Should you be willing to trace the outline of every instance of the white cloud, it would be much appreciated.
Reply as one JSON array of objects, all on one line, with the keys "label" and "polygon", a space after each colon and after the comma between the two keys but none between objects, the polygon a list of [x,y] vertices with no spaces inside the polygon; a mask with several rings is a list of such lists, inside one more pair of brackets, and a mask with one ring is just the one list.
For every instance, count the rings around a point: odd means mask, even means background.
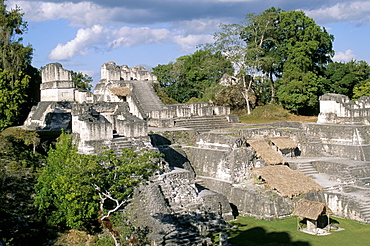
[{"label": "white cloud", "polygon": [[185,36],[181,35],[178,35],[173,37],[173,41],[181,47],[183,52],[191,52],[196,50],[196,46],[202,44],[213,42],[213,35],[189,35]]},{"label": "white cloud", "polygon": [[112,35],[114,39],[110,42],[110,46],[114,48],[121,47],[129,47],[153,43],[163,43],[168,41],[170,36],[170,31],[166,29],[151,29],[148,27],[131,28],[126,26],[121,28],[117,31],[112,31]]},{"label": "white cloud", "polygon": [[91,28],[83,29],[78,30],[75,38],[65,44],[58,44],[56,48],[53,49],[49,55],[50,60],[67,60],[77,55],[83,55],[88,53],[89,47],[103,43],[106,34],[106,30],[100,25],[96,25]]},{"label": "white cloud", "polygon": [[25,14],[25,18],[29,21],[42,21],[62,19],[67,19],[71,21],[71,25],[78,26],[85,26],[90,27],[94,25],[99,23],[101,24],[107,22],[110,17],[116,15],[117,9],[104,8],[98,5],[88,1],[84,1],[76,3],[68,2],[57,3],[37,1],[10,1],[9,7],[14,8],[16,5],[21,6],[22,12],[26,13]]},{"label": "white cloud", "polygon": [[355,54],[354,55],[352,50],[349,49],[344,52],[336,52],[335,56],[333,58],[334,61],[341,62],[347,62],[353,60],[355,60],[357,56]]},{"label": "white cloud", "polygon": [[133,28],[127,27],[123,27],[118,30],[111,29],[100,25],[96,25],[92,27],[84,29],[79,29],[74,39],[64,44],[58,44],[51,52],[48,57],[52,60],[68,60],[78,55],[86,55],[93,49],[115,49],[121,47],[130,47],[155,43],[163,43],[172,41],[172,37],[170,31],[163,29],[151,29],[147,27]]},{"label": "white cloud", "polygon": [[370,23],[370,1],[353,1],[355,2],[347,1],[349,2],[339,3],[329,7],[325,7],[314,10],[309,11],[305,11],[306,14],[312,18],[317,22],[322,24],[326,23],[342,21],[345,22],[349,22]]}]

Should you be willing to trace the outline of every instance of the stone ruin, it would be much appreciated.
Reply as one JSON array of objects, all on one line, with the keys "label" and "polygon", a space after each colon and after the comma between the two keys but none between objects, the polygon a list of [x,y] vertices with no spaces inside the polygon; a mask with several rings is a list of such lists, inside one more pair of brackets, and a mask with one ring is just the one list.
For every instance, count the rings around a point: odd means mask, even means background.
[{"label": "stone ruin", "polygon": [[[228,225],[224,220],[229,220],[240,214],[266,219],[272,219],[290,216],[299,198],[326,203],[336,216],[370,223],[370,130],[368,122],[368,97],[352,102],[342,95],[327,94],[320,97],[320,113],[317,123],[281,122],[271,124],[251,125],[238,123],[238,118],[230,114],[230,109],[206,103],[164,105],[156,95],[152,85],[157,82],[156,77],[140,66],[130,68],[110,62],[102,66],[102,76],[93,93],[80,90],[73,85],[69,73],[56,63],[47,65],[42,73],[41,102],[32,109],[24,125],[43,134],[65,129],[79,137],[79,152],[87,154],[97,154],[104,145],[118,152],[121,148],[131,148],[135,150],[150,148],[165,154],[164,158],[169,166],[166,172],[156,176],[147,184],[137,189],[130,207],[132,219],[137,226],[150,228],[149,238],[158,245],[211,245],[210,239],[203,235],[210,232],[227,229]],[[285,171],[277,171],[289,167],[292,171],[288,176],[284,176]],[[292,185],[297,186],[302,189],[292,189]],[[294,184],[289,181],[295,179]]]},{"label": "stone ruin", "polygon": [[351,101],[347,96],[343,95],[329,93],[324,95],[320,97],[320,112],[317,123],[324,124],[338,124],[345,125],[343,124],[352,125],[370,125],[370,97],[361,97],[356,101]]},{"label": "stone ruin", "polygon": [[141,66],[130,68],[126,65],[118,66],[112,61],[101,66],[101,79],[94,89],[94,93],[77,89],[72,80],[70,72],[64,69],[61,64],[57,63],[48,64],[42,71],[41,100],[38,105],[33,107],[24,125],[27,129],[34,129],[41,133],[54,131],[67,130],[79,137],[79,152],[86,154],[98,153],[102,146],[117,150],[124,147],[136,146],[141,149],[145,138],[150,142],[148,138],[148,127],[173,127],[184,126],[189,120],[202,124],[206,121],[213,122],[213,128],[227,127],[233,122],[238,121],[237,116],[230,116],[230,109],[226,107],[215,106],[209,103],[197,103],[164,105],[156,95],[152,83],[157,83],[156,76],[151,74]]}]

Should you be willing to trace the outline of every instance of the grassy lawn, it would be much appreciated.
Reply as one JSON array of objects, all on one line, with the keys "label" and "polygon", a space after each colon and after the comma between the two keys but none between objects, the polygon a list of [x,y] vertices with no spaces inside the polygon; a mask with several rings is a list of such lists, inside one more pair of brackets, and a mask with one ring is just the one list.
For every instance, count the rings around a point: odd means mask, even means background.
[{"label": "grassy lawn", "polygon": [[317,122],[317,116],[299,116],[289,113],[289,111],[284,109],[280,106],[275,104],[267,104],[269,105],[259,106],[252,110],[250,115],[240,112],[232,112],[239,115],[239,120],[244,123],[253,124],[259,124],[275,122],[280,121],[296,121]]},{"label": "grassy lawn", "polygon": [[[332,231],[330,235],[324,236],[317,236],[304,233],[297,230],[297,221],[296,217],[289,218],[281,220],[271,221],[260,220],[250,217],[238,217],[236,221],[230,222],[238,228],[229,230],[229,243],[241,246],[245,245],[252,246],[269,245],[267,246],[288,245],[317,246],[345,246],[353,246],[351,245],[360,246],[370,245],[370,225],[362,224],[355,221],[333,218],[333,223],[346,230],[340,231]],[[218,235],[214,238],[218,240]]]}]

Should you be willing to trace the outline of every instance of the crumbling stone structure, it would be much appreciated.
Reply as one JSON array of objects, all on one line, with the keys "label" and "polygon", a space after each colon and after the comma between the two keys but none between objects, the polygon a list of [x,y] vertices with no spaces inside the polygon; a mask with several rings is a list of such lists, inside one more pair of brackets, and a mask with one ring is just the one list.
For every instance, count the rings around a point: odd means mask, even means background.
[{"label": "crumbling stone structure", "polygon": [[355,102],[350,100],[347,96],[338,94],[329,93],[320,97],[320,112],[317,123],[322,124],[349,124],[353,125],[355,124],[370,125],[369,118],[370,120],[370,97],[361,97]]},{"label": "crumbling stone structure", "polygon": [[[60,63],[49,63],[42,71],[41,102],[33,108],[24,124],[25,127],[42,131],[59,131],[63,129],[79,136],[79,152],[89,154],[98,153],[103,145],[112,148],[140,146],[149,146],[148,126],[161,127],[176,127],[191,119],[204,125],[205,121],[214,121],[213,127],[228,127],[230,122],[238,121],[237,117],[230,116],[230,109],[205,103],[165,105],[160,101],[153,88],[153,83],[158,83],[155,76],[140,66],[130,68],[126,65],[118,66],[112,61],[101,66],[101,79],[95,88],[94,93],[81,90],[74,85],[70,72],[64,69]],[[126,142],[132,141],[131,145]],[[141,144],[144,140],[145,144]]]}]

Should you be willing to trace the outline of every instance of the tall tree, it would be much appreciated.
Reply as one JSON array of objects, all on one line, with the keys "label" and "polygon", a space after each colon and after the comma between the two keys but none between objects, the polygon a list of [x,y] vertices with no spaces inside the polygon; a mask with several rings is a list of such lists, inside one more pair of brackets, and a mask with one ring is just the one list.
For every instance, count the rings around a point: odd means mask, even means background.
[{"label": "tall tree", "polygon": [[33,50],[31,46],[23,46],[21,36],[27,29],[27,23],[22,19],[23,15],[18,7],[15,9],[7,10],[4,1],[0,1],[0,92],[0,130],[4,129],[9,126],[16,124],[21,124],[24,118],[21,113],[24,113],[24,108],[28,108],[33,105],[27,105],[27,103],[35,103],[37,100],[37,95],[35,100],[33,96],[28,94],[39,85],[39,75],[31,65],[32,54]]},{"label": "tall tree", "polygon": [[220,52],[232,63],[234,68],[236,69],[237,75],[239,78],[241,91],[244,98],[247,106],[247,111],[250,115],[250,101],[249,97],[250,93],[252,80],[247,81],[246,76],[250,67],[246,64],[248,46],[243,37],[244,29],[244,25],[234,24],[220,24],[221,31],[213,34],[214,43],[206,44],[204,46],[205,49],[214,52]]},{"label": "tall tree", "polygon": [[328,33],[325,29],[317,25],[313,19],[306,16],[303,11],[292,11],[286,12],[282,11],[280,15],[279,22],[277,26],[278,40],[278,44],[275,54],[278,59],[277,68],[281,70],[281,76],[277,93],[277,97],[284,107],[297,113],[310,114],[317,110],[318,97],[320,91],[317,83],[321,83],[325,64],[331,63],[331,58],[334,53],[332,43],[334,37]]},{"label": "tall tree", "polygon": [[[327,33],[325,29],[317,26],[313,19],[309,18],[301,11],[291,11],[287,12],[279,9],[271,8],[258,15],[254,14],[247,15],[244,21],[240,24],[221,25],[222,31],[214,34],[215,43],[204,46],[215,51],[220,51],[228,57],[238,69],[240,74],[244,76],[248,73],[251,75],[260,73],[267,75],[268,79],[270,83],[268,87],[271,94],[271,101],[275,101],[275,91],[277,97],[284,107],[296,111],[303,109],[303,105],[311,105],[306,108],[314,108],[317,103],[310,99],[313,94],[317,99],[318,93],[315,83],[322,81],[321,77],[324,69],[323,68],[331,59],[333,52],[332,46],[333,36]],[[251,84],[248,85],[244,82],[246,101]],[[295,105],[295,98],[299,98],[301,101]],[[277,88],[274,80],[275,78],[279,79]],[[261,80],[265,80],[265,76],[260,76]],[[301,97],[295,93],[305,95]]]},{"label": "tall tree", "polygon": [[[277,74],[275,65],[277,61],[275,59],[276,57],[274,53],[278,44],[277,26],[281,10],[282,9],[270,8],[258,15],[254,13],[248,14],[242,24],[243,28],[242,37],[247,42],[246,57],[246,64],[252,67],[256,72],[259,71],[267,75],[269,83],[271,103],[275,103],[275,91],[274,78]],[[262,80],[265,76],[261,76]]]}]

